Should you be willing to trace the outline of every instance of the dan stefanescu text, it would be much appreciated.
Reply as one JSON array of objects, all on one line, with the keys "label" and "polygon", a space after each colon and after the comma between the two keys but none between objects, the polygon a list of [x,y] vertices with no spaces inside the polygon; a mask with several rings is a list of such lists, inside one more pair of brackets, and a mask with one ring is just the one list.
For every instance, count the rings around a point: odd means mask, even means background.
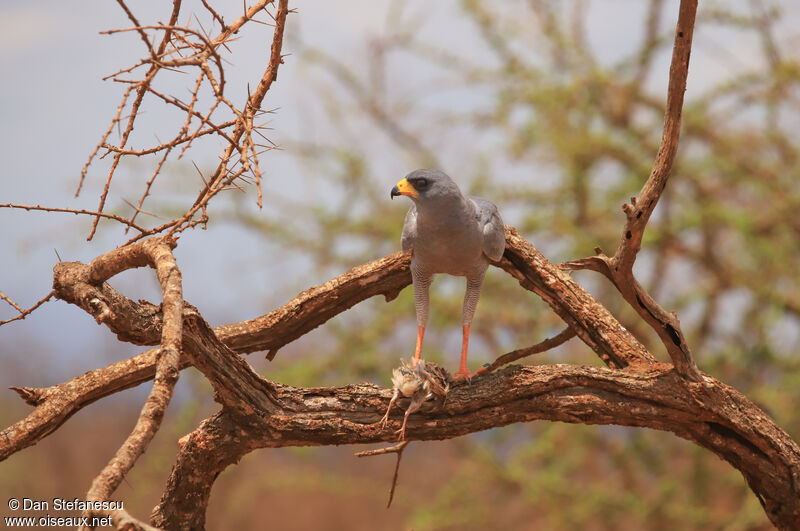
[{"label": "dan stefanescu text", "polygon": [[56,497],[49,501],[45,500],[35,500],[28,498],[23,498],[22,510],[34,510],[41,511],[45,510],[66,511],[101,511],[124,510],[124,501],[106,500],[102,501],[96,500],[84,500],[76,498],[69,500]]}]

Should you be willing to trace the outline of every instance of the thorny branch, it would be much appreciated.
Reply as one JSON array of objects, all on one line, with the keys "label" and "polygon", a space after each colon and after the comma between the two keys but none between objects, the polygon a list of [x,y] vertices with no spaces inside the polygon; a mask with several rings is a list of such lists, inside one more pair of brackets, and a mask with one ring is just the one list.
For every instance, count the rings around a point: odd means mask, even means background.
[{"label": "thorny branch", "polygon": [[[393,296],[408,283],[408,255],[398,254],[355,269],[342,277],[301,294],[302,304],[292,301],[273,316],[211,330],[191,306],[184,307],[183,354],[211,380],[227,421],[219,439],[208,439],[207,429],[218,424],[212,419],[185,443],[164,498],[154,514],[154,523],[171,527],[202,521],[210,487],[216,474],[251,450],[263,446],[299,444],[332,444],[389,440],[394,437],[393,426],[381,431],[371,426],[385,409],[389,390],[355,386],[338,390],[325,388],[296,390],[262,379],[220,340],[223,336],[243,350],[268,343],[272,325],[284,331],[306,329],[320,324],[312,316],[323,308],[332,315],[354,304],[355,290]],[[668,429],[710,448],[742,470],[771,511],[786,515],[800,510],[786,505],[750,468],[727,453],[732,443],[739,453],[755,446],[764,449],[763,442],[779,436],[784,451],[795,448],[786,435],[745,399],[707,376],[694,392],[704,389],[715,416],[699,410],[688,415],[697,422],[710,417],[713,421],[686,432],[685,409],[696,407],[698,398],[683,398],[669,367],[657,364],[645,349],[593,298],[516,234],[512,228],[507,231],[507,254],[500,265],[516,277],[522,286],[539,294],[610,366],[629,367],[625,371],[613,370],[603,377],[605,382],[631,381],[649,374],[662,374],[664,385],[656,396],[669,397],[674,418],[667,427],[663,411],[641,417],[649,406],[631,404],[627,398],[607,412],[592,405],[584,413],[570,412],[561,398],[548,402],[563,393],[555,389],[542,395],[543,405],[534,416],[515,413],[517,406],[497,404],[486,410],[482,405],[483,386],[493,375],[477,377],[469,389],[450,391],[445,412],[431,411],[427,405],[409,421],[410,438],[448,438],[496,424],[558,416],[560,420],[622,423]],[[158,342],[163,324],[159,308],[136,305],[104,283],[87,293],[69,278],[81,272],[88,278],[102,279],[118,271],[115,261],[100,261],[92,267],[65,263],[56,267],[56,287],[61,298],[80,305],[111,328],[121,339],[138,343]],[[573,380],[568,366],[541,367],[553,377],[575,384],[584,398],[573,398],[573,407],[587,399],[583,394],[597,382]],[[59,407],[61,389],[52,388],[42,393],[30,392],[28,398],[39,401],[36,409]],[[335,397],[353,393],[335,413],[320,412],[313,397]],[[457,421],[461,406],[491,413],[489,418],[474,425],[465,417]],[[528,387],[524,382],[505,381],[496,388],[513,395]],[[92,397],[75,398],[75,403],[94,400],[111,391],[96,388]],[[0,439],[17,438],[28,428],[22,424]],[[650,405],[655,396],[647,386],[641,389],[641,399]],[[145,258],[135,252],[123,252],[127,260],[143,264]],[[88,378],[120,378],[119,373],[100,371]],[[201,488],[203,492],[187,493],[187,482]],[[756,435],[752,430],[766,427],[773,431]],[[208,480],[194,481],[197,474],[209,474]],[[307,305],[314,309],[311,314],[296,310]],[[591,397],[605,396],[602,385]],[[791,454],[773,458],[791,462]],[[634,417],[619,416],[622,409]],[[304,420],[294,416],[312,414]],[[752,463],[759,470],[764,462]],[[50,430],[40,427],[40,436]],[[239,434],[231,439],[229,429]],[[551,412],[539,418],[542,410]]]},{"label": "thorny branch", "polygon": [[0,326],[14,321],[23,319],[53,297],[55,293],[52,289],[48,294],[29,308],[25,309],[21,308],[18,304],[1,292],[0,293],[0,299],[5,301],[16,310],[20,313],[14,317],[1,321],[0,322]]},{"label": "thorny branch", "polygon": [[[108,77],[126,86],[116,113],[83,168],[76,196],[81,192],[89,167],[98,159],[112,154],[112,159],[88,239],[92,239],[105,209],[112,181],[123,157],[156,156],[156,164],[130,217],[121,221],[140,232],[130,242],[166,231],[172,235],[207,221],[206,208],[210,199],[236,181],[250,175],[255,181],[258,197],[258,206],[262,204],[261,171],[258,155],[262,150],[274,148],[271,144],[265,148],[253,135],[263,136],[255,120],[265,112],[261,108],[264,97],[277,76],[278,68],[282,61],[281,51],[289,0],[279,0],[274,16],[267,9],[275,0],[258,0],[230,25],[225,25],[223,16],[203,1],[203,6],[221,30],[212,38],[205,30],[177,24],[182,4],[182,0],[173,0],[172,12],[168,24],[142,25],[123,0],[117,0],[134,26],[102,32],[109,35],[122,32],[137,32],[147,50],[147,56],[134,65]],[[181,158],[197,139],[206,136],[217,136],[224,147],[217,168],[205,182],[194,203],[183,215],[155,227],[143,228],[134,223],[165,163],[173,156],[175,148],[181,148],[177,158]],[[269,62],[259,82],[240,107],[225,94],[225,59],[222,48],[230,52],[228,47],[242,27],[256,18],[261,13],[267,13],[275,22]],[[182,125],[171,139],[154,146],[135,148],[129,147],[138,116],[149,96],[179,110],[186,115]],[[190,73],[196,71],[188,101],[164,94],[157,86],[163,72],[176,71]],[[118,143],[110,141],[111,132],[123,127]],[[207,89],[214,95],[208,103],[200,94]],[[145,71],[139,79],[126,77],[146,67]],[[156,49],[150,34],[162,36]]]},{"label": "thorny branch", "polygon": [[[306,290],[283,306],[263,316],[246,321],[215,327],[214,334],[230,350],[240,354],[267,350],[270,360],[281,347],[311,331],[339,313],[372,296],[383,295],[387,301],[393,300],[401,290],[410,284],[409,253],[396,253],[357,267],[321,285]],[[612,367],[647,365],[656,362],[639,342],[618,324],[607,310],[570,278],[548,261],[514,230],[508,228],[505,258],[499,265],[520,282],[521,286],[542,296],[565,321],[571,324],[570,330],[580,330],[580,338]],[[36,409],[26,418],[0,432],[0,460],[36,442],[51,433],[75,412],[98,399],[150,380],[154,376],[158,350],[154,349],[48,388],[16,388],[17,393]],[[78,305],[103,322],[120,340],[139,345],[155,345],[161,341],[161,319],[158,307],[129,300],[105,283],[90,295],[83,295],[72,288],[75,276],[85,267],[79,263],[61,263],[56,266],[54,285],[58,298]],[[184,349],[195,339],[190,324],[196,317],[197,312],[187,304],[184,311]],[[183,358],[179,367],[184,368],[190,364]],[[553,340],[545,340],[544,344],[554,348]],[[106,302],[86,304],[95,299]],[[500,357],[500,363],[506,363],[508,358]],[[566,339],[564,332],[556,338]]]},{"label": "thorny branch", "polygon": [[22,209],[28,211],[32,210],[37,211],[51,212],[70,213],[77,215],[89,215],[102,218],[114,220],[137,230],[143,233],[147,231],[145,229],[134,223],[134,219],[129,220],[120,216],[97,211],[92,211],[81,209],[62,208],[50,207],[45,207],[38,205],[30,205],[10,204],[0,204],[0,208]]}]

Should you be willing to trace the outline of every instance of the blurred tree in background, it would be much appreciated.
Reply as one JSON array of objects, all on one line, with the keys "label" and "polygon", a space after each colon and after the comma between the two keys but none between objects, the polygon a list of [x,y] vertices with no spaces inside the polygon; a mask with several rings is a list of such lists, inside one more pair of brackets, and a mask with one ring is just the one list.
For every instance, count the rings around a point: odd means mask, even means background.
[{"label": "blurred tree in background", "polygon": [[[397,249],[406,202],[388,202],[391,185],[413,168],[435,166],[447,171],[467,192],[493,199],[505,218],[555,263],[590,255],[594,246],[614,250],[624,218],[619,208],[646,180],[660,140],[668,60],[677,3],[660,0],[634,3],[641,18],[635,27],[618,28],[630,44],[627,53],[609,59],[589,31],[601,22],[604,2],[505,2],[500,5],[464,0],[454,27],[475,39],[465,46],[446,47],[428,42],[425,6],[391,3],[384,32],[373,36],[356,57],[311,47],[298,54],[317,97],[307,104],[323,108],[327,121],[308,121],[306,134],[278,142],[296,161],[300,182],[288,187],[270,186],[268,207],[255,213],[248,197],[229,197],[225,219],[257,232],[277,255],[311,273],[277,280],[295,290]],[[700,368],[735,387],[767,411],[794,439],[800,435],[796,406],[800,401],[800,287],[796,271],[800,248],[800,189],[797,185],[800,78],[796,36],[786,33],[787,18],[797,9],[789,2],[755,1],[738,3],[702,2],[699,11],[680,147],[670,183],[648,228],[636,272],[656,301],[677,313]],[[278,528],[419,529],[770,529],[770,523],[740,474],[711,453],[662,431],[539,422],[512,426],[440,443],[414,443],[404,459],[394,507],[382,509],[391,474],[388,462],[356,462],[350,449],[284,449],[256,452],[223,475],[212,496],[208,528],[256,528],[289,503],[305,507],[272,523]],[[416,327],[411,290],[404,290],[392,304],[370,299],[284,349],[263,371],[274,381],[313,387],[368,379],[386,386],[397,358],[411,354]],[[542,302],[496,269],[488,274],[472,331],[474,365],[555,334],[564,324]],[[145,513],[154,505],[175,451],[171,440],[190,430],[213,407],[195,398],[183,402],[178,421],[160,435],[128,480],[153,492],[132,502],[132,511]],[[425,357],[453,367],[460,344],[461,280],[440,278],[433,284],[432,321],[426,337]],[[652,352],[667,361],[662,345],[608,283],[592,272],[574,274]],[[752,43],[752,58],[725,58],[726,74],[709,80],[693,72],[714,61],[696,61],[714,32]],[[601,364],[586,346],[574,340],[527,363]],[[59,476],[59,458],[39,465],[34,475],[9,473],[0,483],[10,493],[33,489],[31,476]],[[97,466],[76,467],[87,477],[52,488],[82,493]],[[53,454],[73,455],[63,439],[44,441]],[[78,433],[91,420],[81,417],[63,428]],[[10,464],[21,469],[32,465],[21,459]],[[114,439],[114,429],[111,425],[102,436]]]}]

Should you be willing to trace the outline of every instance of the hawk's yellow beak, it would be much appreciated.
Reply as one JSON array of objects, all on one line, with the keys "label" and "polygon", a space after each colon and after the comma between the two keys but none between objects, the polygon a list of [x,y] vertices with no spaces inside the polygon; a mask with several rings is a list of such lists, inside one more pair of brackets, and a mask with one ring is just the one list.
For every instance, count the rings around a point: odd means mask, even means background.
[{"label": "hawk's yellow beak", "polygon": [[403,195],[413,197],[418,197],[419,193],[405,178],[398,182],[396,186],[391,190],[390,197],[391,198],[398,195]]}]

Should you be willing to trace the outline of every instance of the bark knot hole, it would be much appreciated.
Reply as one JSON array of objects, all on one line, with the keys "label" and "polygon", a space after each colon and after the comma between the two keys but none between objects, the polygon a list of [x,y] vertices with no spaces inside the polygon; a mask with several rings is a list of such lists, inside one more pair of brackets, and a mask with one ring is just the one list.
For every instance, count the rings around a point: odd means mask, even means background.
[{"label": "bark knot hole", "polygon": [[668,323],[663,326],[671,339],[676,346],[681,346],[681,341],[680,336],[675,328],[670,324]]}]

